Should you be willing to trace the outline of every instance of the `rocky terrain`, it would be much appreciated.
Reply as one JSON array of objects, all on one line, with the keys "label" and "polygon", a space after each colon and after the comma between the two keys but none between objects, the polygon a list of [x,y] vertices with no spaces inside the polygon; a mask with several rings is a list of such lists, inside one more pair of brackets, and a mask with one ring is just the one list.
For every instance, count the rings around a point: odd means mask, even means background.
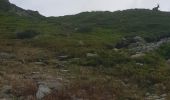
[{"label": "rocky terrain", "polygon": [[[138,86],[128,82],[128,79],[118,79],[114,76],[111,76],[99,71],[99,69],[95,69],[88,67],[84,67],[78,66],[72,63],[72,61],[79,60],[82,58],[73,58],[66,55],[62,55],[58,56],[53,52],[46,49],[39,48],[26,45],[15,39],[12,43],[9,41],[1,42],[0,55],[0,91],[0,100],[15,100],[13,99],[22,100],[80,100],[86,98],[89,100],[95,99],[96,100],[102,100],[107,98],[107,100],[114,100],[118,99],[117,97],[125,94],[135,99],[156,100],[167,100],[168,93],[161,92],[157,94],[150,92],[144,92],[144,96],[137,90]],[[161,83],[153,85],[152,89],[162,89],[163,91],[168,88]],[[86,56],[92,58],[100,55],[92,53],[87,53]],[[94,79],[94,77],[95,81],[91,83],[85,83]],[[88,92],[92,92],[93,95],[85,94]],[[141,62],[139,66],[145,66]],[[105,84],[105,82],[109,82],[109,84]],[[109,86],[110,83],[114,85]],[[130,87],[133,89],[129,91]],[[99,93],[103,91],[105,93]],[[100,94],[100,96],[95,96]],[[93,88],[92,90],[89,88]],[[143,97],[142,99],[140,95]],[[136,57],[139,58],[140,56]]]}]

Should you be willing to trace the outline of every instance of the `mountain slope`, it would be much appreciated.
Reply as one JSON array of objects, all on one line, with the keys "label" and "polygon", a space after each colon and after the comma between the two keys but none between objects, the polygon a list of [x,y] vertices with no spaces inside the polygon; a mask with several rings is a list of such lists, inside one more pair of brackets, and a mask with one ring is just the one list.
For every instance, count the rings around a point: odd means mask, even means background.
[{"label": "mountain slope", "polygon": [[[0,9],[1,19],[8,19],[1,22],[2,26],[4,26],[4,23],[9,23],[8,21],[13,22],[11,23],[16,24],[25,23],[15,28],[18,30],[32,29],[37,30],[45,34],[57,34],[84,33],[102,33],[100,32],[107,34],[107,33],[116,34],[124,36],[134,36],[138,35],[144,37],[146,40],[151,41],[156,41],[160,39],[165,37],[170,36],[170,13],[168,12],[155,11],[144,9],[132,9],[123,11],[109,12],[84,12],[76,15],[72,15],[60,17],[48,17],[46,18],[42,16],[37,12],[28,10],[25,10],[14,5],[9,3],[8,0],[1,0],[0,5],[2,5]],[[7,27],[15,27],[11,25],[7,25]],[[43,26],[43,28],[44,29],[49,30],[47,31],[41,30]],[[9,32],[5,32],[8,33],[15,33],[11,31]],[[11,14],[13,15],[8,15]]]},{"label": "mountain slope", "polygon": [[106,29],[111,31],[112,33],[121,32],[133,35],[141,35],[147,38],[151,37],[152,36],[166,35],[170,33],[170,13],[168,12],[155,11],[144,9],[132,9],[130,10],[121,11],[111,12],[86,12],[75,15],[69,16],[59,17],[57,21],[64,23],[70,24],[70,26],[74,26],[74,28],[76,28],[83,32],[83,30],[87,31],[89,29],[90,31],[94,30],[94,31],[98,28],[100,28],[106,30]]}]

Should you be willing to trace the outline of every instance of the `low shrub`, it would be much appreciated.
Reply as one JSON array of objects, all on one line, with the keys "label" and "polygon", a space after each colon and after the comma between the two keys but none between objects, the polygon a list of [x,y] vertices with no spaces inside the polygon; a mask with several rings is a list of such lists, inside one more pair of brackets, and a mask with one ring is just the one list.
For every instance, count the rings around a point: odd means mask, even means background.
[{"label": "low shrub", "polygon": [[101,65],[107,67],[111,67],[118,64],[124,64],[130,61],[129,57],[125,54],[120,52],[108,51],[107,52],[103,51],[99,51],[97,54],[98,56],[91,57],[87,57],[82,59],[78,62],[78,64],[86,66],[99,66]]},{"label": "low shrub", "polygon": [[16,33],[16,38],[19,39],[29,39],[34,37],[38,35],[39,33],[33,30],[27,30],[25,31]]}]

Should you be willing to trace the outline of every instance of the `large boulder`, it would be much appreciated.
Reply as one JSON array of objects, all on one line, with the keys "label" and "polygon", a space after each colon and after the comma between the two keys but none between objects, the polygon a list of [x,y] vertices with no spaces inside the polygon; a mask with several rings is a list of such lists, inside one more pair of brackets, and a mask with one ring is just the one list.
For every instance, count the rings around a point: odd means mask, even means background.
[{"label": "large boulder", "polygon": [[39,100],[43,99],[43,97],[51,93],[51,89],[47,86],[44,84],[40,84],[38,88],[38,90],[36,94],[36,98]]},{"label": "large boulder", "polygon": [[61,84],[62,83],[57,80],[45,80],[47,81],[39,82],[38,81],[39,87],[38,85],[38,90],[36,94],[36,98],[39,100],[43,99],[43,98],[49,94],[54,90],[60,91],[63,87],[63,85]]}]

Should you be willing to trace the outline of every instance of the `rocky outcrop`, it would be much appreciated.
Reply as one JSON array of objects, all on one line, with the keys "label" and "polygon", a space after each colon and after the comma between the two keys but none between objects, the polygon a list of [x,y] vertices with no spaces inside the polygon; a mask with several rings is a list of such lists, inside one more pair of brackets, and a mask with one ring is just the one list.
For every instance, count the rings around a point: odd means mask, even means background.
[{"label": "rocky outcrop", "polygon": [[35,16],[40,17],[42,17],[42,15],[40,15],[38,11],[27,10],[21,9],[23,8],[18,7],[15,5],[10,3],[9,0],[0,0],[0,11],[13,13],[18,15],[21,16],[34,17],[32,16],[37,17]]},{"label": "rocky outcrop", "polygon": [[18,15],[21,16],[26,16],[31,17],[36,16],[34,17],[38,16],[36,17],[40,16],[39,17],[41,16],[38,11],[26,10],[23,9],[16,6],[17,5],[11,4],[11,10],[10,8],[9,12],[13,12]]},{"label": "rocky outcrop", "polygon": [[163,44],[166,43],[170,43],[170,39],[169,37],[160,39],[159,41],[153,42],[150,43],[145,41],[142,37],[138,36],[135,37],[125,38],[124,38],[118,43],[117,43],[116,47],[119,48],[127,48],[131,51],[137,53],[143,53],[148,52],[154,50],[158,48]]},{"label": "rocky outcrop", "polygon": [[139,43],[141,42],[137,43],[136,43],[129,45],[129,49],[135,52],[148,52],[154,50],[158,48],[163,44],[166,43],[170,43],[170,38],[163,38],[165,39],[161,39],[160,41],[149,43]]}]

